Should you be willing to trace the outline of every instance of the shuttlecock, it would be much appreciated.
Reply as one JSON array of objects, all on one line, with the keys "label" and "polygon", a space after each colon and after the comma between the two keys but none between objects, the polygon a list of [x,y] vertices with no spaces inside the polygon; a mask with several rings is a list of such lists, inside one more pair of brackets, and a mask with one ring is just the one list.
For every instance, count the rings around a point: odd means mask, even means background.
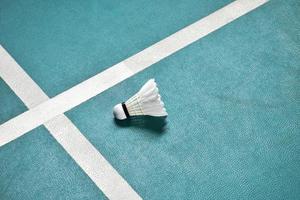
[{"label": "shuttlecock", "polygon": [[113,113],[116,119],[121,120],[123,120],[130,117],[131,116],[139,116],[143,115],[159,117],[167,116],[168,115],[164,106],[164,104],[161,99],[157,85],[154,79],[151,79],[145,83],[139,91],[125,102],[116,105],[113,110]]}]

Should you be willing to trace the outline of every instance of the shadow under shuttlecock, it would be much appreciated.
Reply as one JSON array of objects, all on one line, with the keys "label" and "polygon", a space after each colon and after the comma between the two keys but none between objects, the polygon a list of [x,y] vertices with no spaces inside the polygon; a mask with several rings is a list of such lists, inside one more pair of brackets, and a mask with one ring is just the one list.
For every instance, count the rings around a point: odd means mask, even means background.
[{"label": "shadow under shuttlecock", "polygon": [[166,129],[166,123],[167,125],[166,117],[161,117],[143,116],[135,116],[124,120],[120,120],[116,119],[114,120],[117,125],[123,127],[135,126],[135,127],[147,129],[156,133],[163,133]]}]

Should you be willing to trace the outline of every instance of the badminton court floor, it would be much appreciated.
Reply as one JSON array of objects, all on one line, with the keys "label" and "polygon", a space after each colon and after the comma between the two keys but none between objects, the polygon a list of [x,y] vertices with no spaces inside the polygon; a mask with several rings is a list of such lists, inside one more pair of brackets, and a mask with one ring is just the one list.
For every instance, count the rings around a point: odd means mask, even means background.
[{"label": "badminton court floor", "polygon": [[[300,193],[300,92],[300,36],[300,2],[296,0],[283,1],[277,0],[221,0],[217,1],[199,0],[132,0],[128,1],[108,0],[68,1],[0,0],[0,199],[206,199],[300,199]],[[113,121],[112,110],[114,105],[125,100],[133,94],[150,78],[155,78],[169,114],[166,125],[161,129],[141,124],[121,125]]]}]

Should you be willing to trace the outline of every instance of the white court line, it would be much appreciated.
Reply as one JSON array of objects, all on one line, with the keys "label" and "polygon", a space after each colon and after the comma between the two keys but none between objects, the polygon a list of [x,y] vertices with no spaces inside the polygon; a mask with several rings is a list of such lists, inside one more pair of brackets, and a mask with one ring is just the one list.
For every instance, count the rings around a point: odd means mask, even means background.
[{"label": "white court line", "polygon": [[94,76],[83,82],[48,100],[8,121],[0,126],[0,146],[9,142],[55,117],[71,109],[122,81],[143,70],[155,63],[207,35],[260,6],[269,1],[267,0],[237,0],[220,9],[204,18],[192,24],[168,37],[123,61]]},{"label": "white court line", "polygon": [[[44,124],[51,134],[63,147],[67,152],[109,199],[142,199],[97,150],[83,135],[69,119],[65,115],[60,114]],[[0,44],[0,75],[3,79],[23,102],[30,109],[39,104],[49,99],[49,98],[42,90],[26,73],[6,51]]]}]

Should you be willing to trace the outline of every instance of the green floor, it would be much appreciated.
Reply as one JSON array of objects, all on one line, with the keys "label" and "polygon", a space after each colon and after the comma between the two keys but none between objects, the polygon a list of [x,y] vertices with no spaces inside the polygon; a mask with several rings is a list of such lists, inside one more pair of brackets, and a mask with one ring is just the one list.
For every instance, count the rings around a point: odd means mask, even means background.
[{"label": "green floor", "polygon": [[[274,0],[261,7],[132,77],[65,113],[87,138],[144,199],[300,199],[300,123],[300,97],[299,93],[300,41],[299,33],[300,21],[300,4],[297,0],[285,1]],[[132,1],[128,3],[116,1],[87,2],[83,5],[66,0],[62,3],[11,2],[0,0],[0,15],[0,42],[48,95],[52,97],[95,74],[158,41],[189,24],[228,4],[230,0],[214,2],[200,0],[176,1]],[[49,135],[44,127],[39,127],[22,137],[0,148],[0,198],[5,199],[100,199],[105,197],[55,140]],[[142,84],[151,78],[155,78],[169,114],[166,126],[161,130],[153,130],[147,126],[139,125],[124,126],[116,123],[112,117],[112,109],[114,105],[125,100],[138,90]],[[0,100],[0,122],[2,123],[26,110],[24,106],[2,81],[0,85],[0,98],[4,98],[3,104]]]},{"label": "green floor", "polygon": [[64,150],[47,131],[44,127],[40,127],[9,144],[0,148],[0,193],[1,199],[104,199],[104,195],[76,164]]},{"label": "green floor", "polygon": [[0,124],[1,124],[14,117],[22,113],[28,109],[26,107],[22,102],[14,93],[4,81],[0,78],[0,96],[1,94],[0,100],[1,98],[0,105]]}]

